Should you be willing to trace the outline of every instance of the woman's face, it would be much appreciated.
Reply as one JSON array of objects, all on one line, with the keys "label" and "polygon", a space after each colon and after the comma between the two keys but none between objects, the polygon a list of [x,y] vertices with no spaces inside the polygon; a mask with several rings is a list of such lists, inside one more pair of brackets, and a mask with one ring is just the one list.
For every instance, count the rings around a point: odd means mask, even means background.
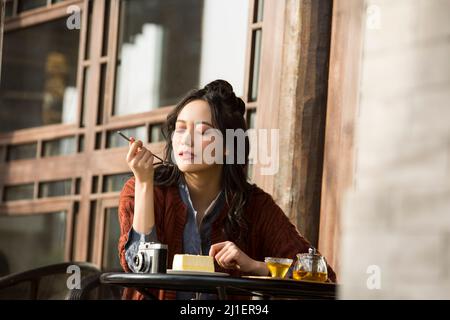
[{"label": "woman's face", "polygon": [[213,164],[205,160],[205,155],[204,151],[206,147],[215,141],[214,134],[219,131],[212,126],[212,117],[210,108],[207,102],[202,100],[194,100],[184,106],[177,118],[175,129],[172,138],[172,142],[175,161],[180,171],[185,172],[196,172],[206,170],[217,164]]}]

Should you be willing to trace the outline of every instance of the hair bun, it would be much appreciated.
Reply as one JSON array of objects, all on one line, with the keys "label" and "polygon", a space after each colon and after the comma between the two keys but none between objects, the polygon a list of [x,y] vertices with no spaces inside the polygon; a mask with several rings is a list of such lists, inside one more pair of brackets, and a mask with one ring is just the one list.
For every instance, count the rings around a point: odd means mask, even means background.
[{"label": "hair bun", "polygon": [[245,114],[246,108],[244,101],[240,98],[235,95],[232,85],[228,82],[224,80],[220,79],[213,81],[205,86],[204,90],[213,94],[213,95],[217,95],[221,98],[229,102],[232,107],[233,105],[234,112],[239,112],[242,116]]},{"label": "hair bun", "polygon": [[233,88],[231,84],[224,80],[219,79],[212,82],[206,85],[204,89],[207,91],[212,91],[218,93],[223,96],[227,97],[234,94]]}]

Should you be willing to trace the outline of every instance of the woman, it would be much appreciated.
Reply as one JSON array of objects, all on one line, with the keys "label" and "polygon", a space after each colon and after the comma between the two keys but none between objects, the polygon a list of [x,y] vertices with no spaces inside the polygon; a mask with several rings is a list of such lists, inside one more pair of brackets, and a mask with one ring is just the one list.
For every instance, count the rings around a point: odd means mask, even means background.
[{"label": "woman", "polygon": [[[247,131],[244,102],[236,96],[231,85],[223,80],[216,80],[199,90],[193,90],[180,102],[168,116],[163,131],[166,141],[165,160],[173,160],[174,165],[153,165],[153,154],[138,141],[132,141],[127,157],[127,162],[134,175],[125,185],[120,196],[119,214],[121,229],[119,252],[121,263],[125,271],[133,271],[132,258],[136,252],[140,240],[161,242],[168,245],[168,264],[170,269],[174,254],[180,253],[209,255],[215,257],[216,271],[229,273],[233,276],[245,275],[256,275],[267,276],[269,272],[263,260],[266,256],[293,258],[300,252],[307,252],[310,245],[299,233],[270,195],[254,185],[248,183],[246,171],[249,151],[248,137],[244,139],[244,148],[239,143],[240,139],[236,138],[221,142],[214,133],[221,133],[222,137],[226,137],[226,129]],[[205,152],[212,149],[211,156],[222,161],[205,161]],[[329,280],[336,281],[333,270],[328,268]],[[224,148],[210,148],[216,146]]]}]

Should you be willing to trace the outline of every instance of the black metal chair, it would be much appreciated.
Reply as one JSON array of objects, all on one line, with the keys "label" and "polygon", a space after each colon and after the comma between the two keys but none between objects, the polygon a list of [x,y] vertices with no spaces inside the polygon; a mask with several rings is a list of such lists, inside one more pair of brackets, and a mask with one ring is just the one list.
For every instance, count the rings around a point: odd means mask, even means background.
[{"label": "black metal chair", "polygon": [[[4,299],[11,300],[20,299],[31,300],[72,299],[76,300],[83,299],[120,299],[121,293],[113,288],[100,285],[99,279],[101,272],[96,266],[90,263],[82,262],[66,262],[42,267],[15,274],[8,275],[0,278],[0,300]],[[68,289],[67,281],[71,273],[67,272],[69,266],[76,265],[80,268],[81,284],[80,289]]]}]

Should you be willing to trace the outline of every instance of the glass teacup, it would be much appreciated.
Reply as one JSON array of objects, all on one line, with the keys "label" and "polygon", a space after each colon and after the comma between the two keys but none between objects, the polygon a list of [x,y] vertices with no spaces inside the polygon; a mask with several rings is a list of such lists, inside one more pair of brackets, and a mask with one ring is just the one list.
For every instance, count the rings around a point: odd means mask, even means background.
[{"label": "glass teacup", "polygon": [[286,275],[293,261],[292,259],[284,258],[265,257],[265,262],[270,272],[272,278],[284,278]]}]

